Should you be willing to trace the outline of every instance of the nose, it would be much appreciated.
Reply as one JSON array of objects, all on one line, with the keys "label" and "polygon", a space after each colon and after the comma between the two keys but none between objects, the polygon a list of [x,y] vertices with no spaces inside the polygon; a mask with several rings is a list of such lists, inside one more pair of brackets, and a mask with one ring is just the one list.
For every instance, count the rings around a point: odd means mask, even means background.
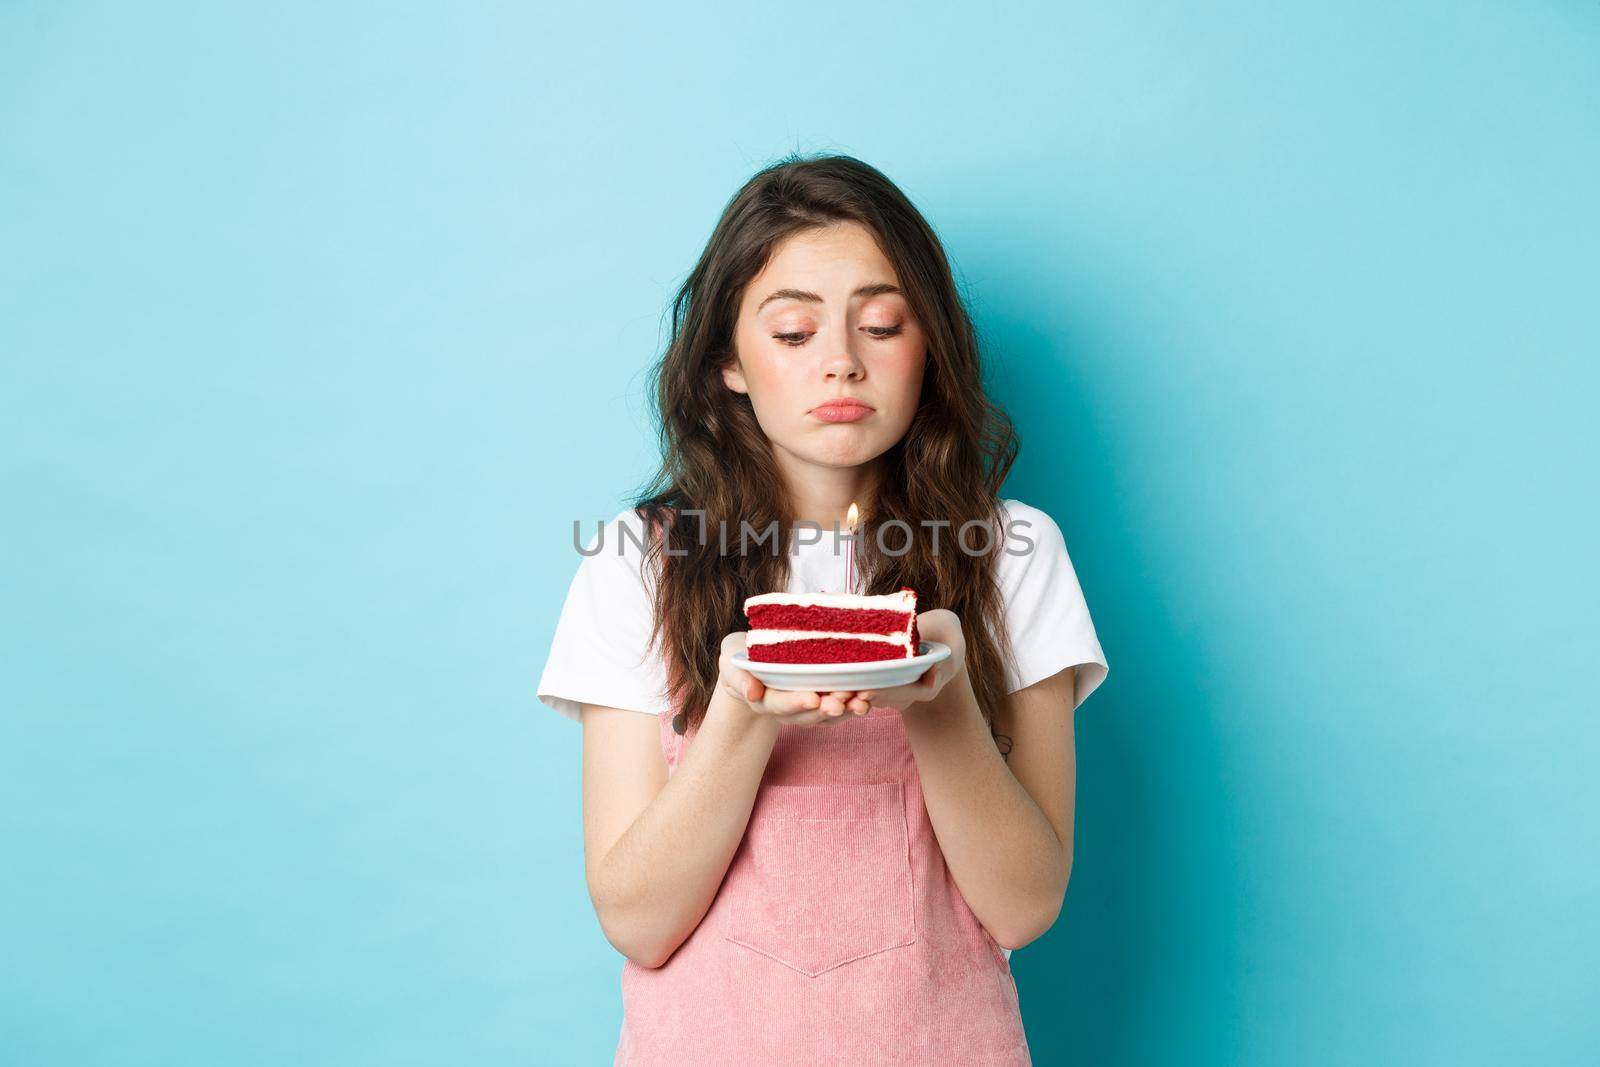
[{"label": "nose", "polygon": [[823,367],[827,381],[858,381],[864,377],[865,371],[864,364],[858,359],[848,339],[835,344],[829,355],[825,358]]}]

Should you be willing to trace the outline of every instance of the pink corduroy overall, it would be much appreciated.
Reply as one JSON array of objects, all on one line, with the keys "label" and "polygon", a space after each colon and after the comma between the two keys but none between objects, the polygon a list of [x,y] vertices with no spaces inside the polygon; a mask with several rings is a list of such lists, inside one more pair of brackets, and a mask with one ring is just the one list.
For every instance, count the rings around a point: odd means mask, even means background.
[{"label": "pink corduroy overall", "polygon": [[[829,1065],[1031,1065],[1010,962],[964,901],[947,868],[927,814],[904,723],[898,709],[874,707],[867,716],[829,725],[781,727],[745,833],[716,896],[699,925],[662,967],[651,969],[625,960],[621,983],[625,1016],[614,1064],[654,1067]],[[677,735],[669,711],[658,715],[670,775],[698,731]]]}]

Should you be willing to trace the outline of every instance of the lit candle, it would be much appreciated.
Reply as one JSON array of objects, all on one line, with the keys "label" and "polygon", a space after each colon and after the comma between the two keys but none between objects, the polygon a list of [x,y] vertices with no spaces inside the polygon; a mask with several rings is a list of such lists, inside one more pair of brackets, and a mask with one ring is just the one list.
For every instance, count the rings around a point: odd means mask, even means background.
[{"label": "lit candle", "polygon": [[850,528],[850,537],[847,546],[847,580],[846,593],[855,593],[855,583],[853,569],[854,544],[856,536],[856,529],[858,524],[859,512],[856,503],[852,502],[849,507],[847,514],[847,523]]}]

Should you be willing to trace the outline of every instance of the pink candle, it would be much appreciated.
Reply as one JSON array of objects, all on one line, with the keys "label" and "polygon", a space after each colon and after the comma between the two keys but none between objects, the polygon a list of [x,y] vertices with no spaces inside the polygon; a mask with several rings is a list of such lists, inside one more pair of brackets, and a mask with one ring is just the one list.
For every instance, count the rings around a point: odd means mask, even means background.
[{"label": "pink candle", "polygon": [[853,552],[854,532],[852,528],[850,539],[847,543],[847,576],[845,592],[850,593],[854,591],[853,565]]},{"label": "pink candle", "polygon": [[858,523],[859,513],[856,503],[852,501],[847,514],[847,522],[850,528],[850,538],[847,544],[847,593],[855,593],[855,582],[853,568],[854,544]]}]

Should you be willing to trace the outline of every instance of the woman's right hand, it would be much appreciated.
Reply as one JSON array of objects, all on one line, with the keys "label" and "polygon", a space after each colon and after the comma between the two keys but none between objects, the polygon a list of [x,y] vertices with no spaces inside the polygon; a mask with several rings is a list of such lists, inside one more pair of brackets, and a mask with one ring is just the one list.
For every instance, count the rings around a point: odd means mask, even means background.
[{"label": "woman's right hand", "polygon": [[746,632],[736,632],[725,636],[721,646],[718,686],[740,706],[757,715],[767,716],[780,724],[808,726],[838,722],[868,713],[871,705],[851,691],[819,692],[770,689],[750,673],[733,665],[731,656],[746,649]]}]

